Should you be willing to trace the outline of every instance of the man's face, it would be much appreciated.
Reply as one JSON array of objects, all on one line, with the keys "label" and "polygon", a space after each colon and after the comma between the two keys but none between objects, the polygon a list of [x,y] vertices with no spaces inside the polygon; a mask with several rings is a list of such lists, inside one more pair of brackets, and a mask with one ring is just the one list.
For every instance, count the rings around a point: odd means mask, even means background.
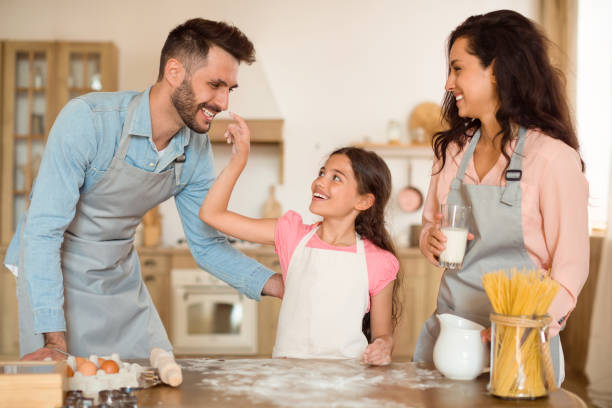
[{"label": "man's face", "polygon": [[190,76],[186,74],[185,78],[179,87],[175,89],[171,96],[172,102],[185,125],[197,133],[205,133],[209,131],[211,122],[216,114],[228,108],[229,93],[237,87],[237,76],[239,63],[233,56],[219,47],[213,46],[209,50],[205,64],[196,69]]}]

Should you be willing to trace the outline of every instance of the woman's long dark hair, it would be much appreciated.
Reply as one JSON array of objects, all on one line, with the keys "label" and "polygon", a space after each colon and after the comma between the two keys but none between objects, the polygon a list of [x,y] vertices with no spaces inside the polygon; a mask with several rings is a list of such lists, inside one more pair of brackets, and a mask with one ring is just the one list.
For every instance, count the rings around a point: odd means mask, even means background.
[{"label": "woman's long dark hair", "polygon": [[[501,140],[502,152],[509,163],[510,158],[504,149],[513,138],[512,129],[513,123],[528,129],[538,129],[549,136],[562,141],[578,151],[579,143],[574,129],[566,96],[564,91],[565,85],[564,77],[561,71],[551,65],[547,48],[552,44],[534,23],[517,12],[506,10],[500,10],[481,15],[471,16],[460,25],[450,34],[448,42],[448,55],[457,38],[465,38],[468,42],[468,52],[477,57],[485,69],[492,64],[500,105],[496,113],[496,118],[501,127]],[[447,147],[454,142],[462,149],[481,124],[478,119],[459,117],[454,95],[447,91],[443,104],[443,117],[449,125],[450,129],[436,133],[433,139],[433,147],[436,158],[442,161],[439,171],[445,166]]]},{"label": "woman's long dark hair", "polygon": [[[398,259],[397,253],[390,235],[385,226],[385,208],[390,198],[392,187],[392,182],[390,170],[382,158],[373,152],[355,147],[344,147],[333,152],[330,156],[339,154],[346,155],[349,159],[357,181],[359,194],[371,194],[375,197],[374,204],[368,209],[360,213],[355,220],[355,230],[362,237],[367,239],[380,248],[390,252]],[[401,311],[401,304],[399,300],[399,290],[401,283],[401,267],[394,282],[392,298],[392,326],[394,330],[397,325]],[[362,329],[369,342],[371,341],[370,317],[368,312],[363,319]]]}]

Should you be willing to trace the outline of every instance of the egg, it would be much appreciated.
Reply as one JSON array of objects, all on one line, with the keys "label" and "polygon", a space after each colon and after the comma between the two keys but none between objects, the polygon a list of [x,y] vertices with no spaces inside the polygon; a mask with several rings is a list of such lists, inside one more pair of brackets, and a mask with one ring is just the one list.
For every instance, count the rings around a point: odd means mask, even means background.
[{"label": "egg", "polygon": [[86,359],[82,357],[77,356],[75,357],[76,361],[76,365],[77,369],[78,369],[78,367],[84,362],[89,360],[86,360]]},{"label": "egg", "polygon": [[108,361],[102,358],[98,358],[97,363],[97,367],[100,368],[101,368],[105,361]]},{"label": "egg", "polygon": [[66,366],[67,372],[67,377],[73,377],[74,375],[74,371],[70,365],[68,365]]},{"label": "egg", "polygon": [[105,360],[101,366],[100,365],[100,369],[104,371],[108,374],[114,374],[119,372],[119,367],[117,363],[115,361],[111,360]]},{"label": "egg", "polygon": [[97,368],[93,362],[86,360],[85,360],[78,366],[78,370],[76,370],[85,376],[92,376],[96,374]]}]

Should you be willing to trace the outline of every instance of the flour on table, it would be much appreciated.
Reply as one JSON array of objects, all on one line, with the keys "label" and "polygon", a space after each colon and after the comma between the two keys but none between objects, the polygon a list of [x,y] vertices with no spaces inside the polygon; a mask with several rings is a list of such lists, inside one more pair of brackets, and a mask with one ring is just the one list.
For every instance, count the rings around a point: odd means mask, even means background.
[{"label": "flour on table", "polygon": [[405,408],[412,407],[409,402],[401,403],[385,399],[384,386],[400,384],[405,387],[418,389],[439,388],[447,388],[453,385],[442,377],[437,371],[420,368],[411,363],[395,363],[387,367],[367,367],[354,360],[300,360],[300,364],[296,366],[294,359],[230,359],[226,360],[210,359],[190,359],[181,361],[184,370],[201,372],[202,378],[199,384],[204,388],[210,388],[228,395],[248,395],[250,399],[257,403],[273,403],[279,406],[304,408],[309,407],[338,407],[361,408],[374,406],[384,408]]}]

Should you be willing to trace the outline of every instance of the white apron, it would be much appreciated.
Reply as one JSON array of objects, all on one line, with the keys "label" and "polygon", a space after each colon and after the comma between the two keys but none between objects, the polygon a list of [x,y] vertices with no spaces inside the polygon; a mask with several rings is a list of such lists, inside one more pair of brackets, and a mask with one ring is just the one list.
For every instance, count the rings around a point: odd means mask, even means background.
[{"label": "white apron", "polygon": [[369,296],[368,274],[363,242],[357,233],[356,253],[306,247],[308,242],[319,228],[315,227],[299,243],[290,260],[285,285],[285,290],[280,312],[275,346],[273,352],[273,357],[307,358],[360,358],[368,344],[367,340],[362,331],[362,321],[367,309]]},{"label": "white apron", "polygon": [[[67,328],[66,337],[69,353],[80,356],[86,356],[91,354],[106,355],[116,352],[123,358],[148,358],[151,347],[158,347],[171,351],[171,346],[164,328],[141,276],[139,260],[133,244],[135,229],[145,212],[172,196],[180,178],[182,163],[178,163],[161,173],[152,173],[130,165],[125,160],[131,136],[129,132],[133,114],[142,98],[140,93],[130,102],[118,148],[108,169],[100,181],[80,197],[74,219],[65,232],[61,253],[64,290],[64,310]],[[33,317],[26,287],[27,270],[23,267],[23,249],[19,257],[18,294],[20,341],[20,352],[22,356],[36,350],[44,345],[43,335],[34,333]]]}]

